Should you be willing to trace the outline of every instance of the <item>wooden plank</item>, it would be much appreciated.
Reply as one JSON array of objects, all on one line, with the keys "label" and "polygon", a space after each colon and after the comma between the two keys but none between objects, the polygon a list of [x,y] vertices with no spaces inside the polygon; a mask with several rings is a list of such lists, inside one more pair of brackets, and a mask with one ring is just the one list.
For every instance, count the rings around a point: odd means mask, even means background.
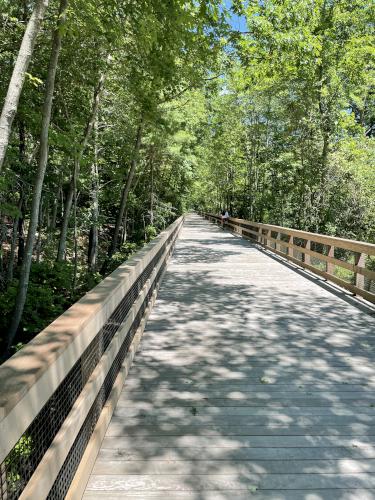
[{"label": "wooden plank", "polygon": [[[253,498],[256,500],[299,500],[303,499],[320,500],[375,500],[375,490],[371,489],[348,489],[344,490],[323,489],[295,490],[285,489],[283,490],[265,490],[252,492],[250,491],[243,492],[231,490],[222,491],[209,491],[199,492],[199,500],[228,500],[228,498],[235,500],[248,500]],[[165,500],[165,493],[154,491],[148,492],[142,491],[129,493],[125,492],[117,493],[113,491],[101,491],[89,492],[85,494],[84,499],[89,500],[96,500],[101,498],[115,500],[133,500],[142,498],[144,500]],[[173,491],[173,498],[177,500],[197,500],[197,492],[182,491]]]},{"label": "wooden plank", "polygon": [[87,490],[135,491],[197,491],[216,490],[220,491],[235,490],[246,491],[294,489],[341,489],[345,490],[349,488],[375,488],[375,475],[367,473],[345,474],[260,474],[248,473],[244,475],[235,474],[227,475],[202,475],[198,474],[177,476],[173,475],[92,475],[89,481]]},{"label": "wooden plank", "polygon": [[278,405],[270,406],[225,406],[221,407],[217,406],[208,406],[197,407],[196,405],[188,406],[167,406],[163,408],[149,407],[142,407],[117,406],[116,413],[120,416],[128,418],[139,417],[139,418],[156,417],[163,415],[184,419],[192,414],[192,408],[195,408],[194,414],[201,415],[211,415],[232,417],[237,416],[261,416],[268,417],[273,415],[277,415],[294,418],[298,416],[323,415],[352,415],[353,412],[374,417],[374,407],[368,404],[362,405],[355,405],[344,403],[337,403],[327,406],[300,406],[296,405],[288,406],[282,406]]},{"label": "wooden plank", "polygon": [[318,390],[332,390],[333,392],[348,391],[356,391],[373,390],[375,387],[375,382],[367,381],[361,384],[339,382],[333,381],[326,381],[314,383],[310,382],[306,383],[299,381],[291,380],[277,383],[264,377],[262,382],[257,378],[256,382],[240,383],[236,383],[236,381],[228,381],[222,380],[203,382],[196,382],[182,383],[172,378],[168,380],[162,380],[150,382],[140,379],[127,380],[126,384],[126,388],[135,391],[141,391],[145,393],[153,392],[157,389],[162,390],[166,390],[183,391],[187,389],[196,391],[205,390],[209,391],[211,387],[218,391],[224,391],[226,390],[250,392],[263,391],[266,384],[268,393],[290,390],[303,390],[307,391]]},{"label": "wooden plank", "polygon": [[[347,368],[350,356],[345,357],[339,357],[332,359],[328,362],[323,356],[316,360],[310,356],[301,356],[295,357],[285,355],[284,363],[290,362],[290,367],[299,367],[305,369],[316,370],[321,369],[323,372],[336,367]],[[270,368],[281,361],[276,355],[272,356],[264,356],[263,358],[243,355],[238,356],[238,352],[236,356],[226,358],[220,367],[223,371],[228,370],[234,370],[238,365],[240,361],[248,364],[247,373],[253,372],[257,369],[261,368],[265,369]],[[189,372],[193,372],[206,364],[214,365],[214,362],[217,357],[214,353],[206,356],[206,362],[198,356],[192,356],[186,355],[185,358],[179,357],[167,359],[163,360],[169,370],[173,370],[175,367],[187,366]],[[154,359],[140,358],[139,367],[150,368],[156,367],[160,364],[160,360]],[[372,375],[375,372],[370,368],[367,372]],[[372,356],[366,359],[368,361],[372,361]]]},{"label": "wooden plank", "polygon": [[[284,415],[280,412],[275,416],[231,416],[230,422],[227,414],[213,418],[195,411],[186,416],[187,424],[182,424],[180,419],[163,418],[162,416],[131,418],[125,423],[117,412],[111,423],[107,433],[108,437],[123,436],[143,436],[152,435],[156,437],[169,436],[179,436],[187,434],[201,436],[247,436],[268,435],[273,436],[304,435],[309,434],[313,435],[352,436],[371,436],[375,433],[371,421],[374,417],[367,415],[367,423],[351,416],[337,418],[333,415],[325,415],[303,416],[292,418]],[[267,423],[262,425],[262,420]]]},{"label": "wooden plank", "polygon": [[166,448],[160,447],[154,448],[145,446],[130,450],[126,448],[117,447],[101,449],[98,458],[98,462],[117,461],[162,461],[172,462],[189,460],[202,461],[232,462],[236,463],[239,461],[276,460],[280,463],[288,460],[338,460],[349,459],[354,460],[375,459],[375,446],[367,446],[363,445],[355,447],[337,447],[333,446],[327,447],[312,446],[300,447],[239,447],[230,449],[226,448],[210,446],[204,447],[188,447],[181,449],[173,447]]},{"label": "wooden plank", "polygon": [[[238,380],[238,376],[242,378],[247,377],[249,381],[259,380],[263,378],[269,381],[291,380],[295,376],[294,380],[307,380],[312,381],[316,375],[316,370],[320,370],[321,377],[327,378],[329,380],[366,382],[374,377],[374,369],[368,366],[357,365],[356,370],[350,370],[347,366],[334,364],[325,367],[318,364],[315,368],[312,362],[307,362],[296,364],[294,362],[291,366],[279,367],[274,364],[268,365],[264,365],[255,364],[244,369],[239,370],[235,364],[221,367],[217,372],[212,371],[212,376],[218,372],[224,377],[233,380]],[[159,373],[166,381],[172,378],[176,379],[176,369],[172,366],[160,367],[158,371],[154,364],[150,363],[145,363],[134,368],[131,374],[140,376],[146,381]],[[197,362],[189,365],[185,365],[184,372],[184,378],[187,380],[195,380],[198,371],[204,367],[204,364]],[[296,370],[300,367],[300,371]]]},{"label": "wooden plank", "polygon": [[[126,406],[133,409],[144,410],[151,408],[159,409],[165,406],[169,407],[204,408],[208,406],[225,407],[229,404],[233,407],[260,408],[266,406],[271,409],[276,408],[283,409],[297,406],[302,407],[317,407],[332,406],[329,401],[322,399],[305,399],[295,398],[286,400],[271,401],[266,403],[262,400],[232,401],[228,399],[211,399],[207,398],[207,400],[165,401],[149,401],[145,400],[139,401],[125,402],[119,401],[119,406]],[[375,396],[371,398],[349,399],[343,399],[335,402],[340,402],[352,405],[353,408],[368,407],[373,407],[375,403]]]},{"label": "wooden plank", "polygon": [[226,395],[220,388],[219,390],[205,388],[204,390],[195,391],[186,387],[184,391],[171,389],[159,389],[156,393],[152,391],[147,392],[134,390],[129,394],[123,393],[120,399],[124,402],[129,401],[155,401],[159,400],[180,401],[199,401],[209,399],[216,399],[220,400],[228,399],[231,401],[264,400],[266,403],[268,400],[277,401],[283,399],[308,399],[319,398],[326,399],[327,403],[332,402],[336,396],[339,400],[348,399],[368,398],[371,400],[375,398],[375,394],[373,390],[369,391],[363,388],[353,391],[346,390],[345,387],[338,391],[330,390],[326,391],[324,390],[316,391],[303,388],[292,391],[288,390],[284,391],[279,388],[273,390],[272,387],[265,387],[266,384],[262,384],[258,391],[244,391],[228,390]]},{"label": "wooden plank", "polygon": [[[180,357],[184,357],[188,359],[193,359],[196,357],[203,356],[204,352],[208,350],[208,346],[200,345],[191,349],[188,354],[184,352],[183,348],[172,351],[166,349],[162,351],[158,350],[142,350],[139,354],[139,359],[140,363],[146,363],[161,360],[167,361],[169,359]],[[275,347],[271,345],[265,346],[255,346],[250,344],[244,347],[241,355],[247,358],[249,363],[257,363],[267,360],[271,363],[280,355],[276,352]],[[371,357],[375,358],[375,346],[369,345],[363,346],[346,347],[343,346],[337,356],[337,361],[342,362],[354,356],[365,356],[371,359]],[[295,345],[291,347],[280,341],[279,351],[283,350],[284,355],[292,357],[298,360],[306,359],[316,353],[316,346],[302,346]],[[231,348],[227,348],[228,359],[227,364],[231,361],[232,357],[236,358],[239,355],[234,346]],[[321,352],[321,360],[326,359],[330,361],[332,359],[332,355],[327,348]],[[213,347],[209,353],[205,356],[208,360],[215,357],[220,349]]]},{"label": "wooden plank", "polygon": [[294,459],[288,460],[240,460],[236,461],[218,460],[198,460],[194,461],[184,460],[149,460],[145,461],[109,460],[98,460],[93,470],[93,475],[166,475],[183,475],[190,471],[201,474],[218,474],[222,475],[256,473],[261,474],[336,474],[375,473],[375,459],[362,459],[358,460],[341,457],[338,459],[308,459],[298,460]]},{"label": "wooden plank", "polygon": [[181,416],[177,417],[170,416],[162,412],[157,415],[151,416],[131,417],[125,422],[124,417],[120,411],[115,411],[110,425],[122,426],[125,433],[142,432],[145,428],[149,433],[151,425],[155,430],[155,434],[160,430],[166,430],[177,429],[181,432],[180,428],[210,428],[211,426],[224,425],[231,427],[241,427],[260,426],[291,425],[302,428],[304,426],[336,426],[345,426],[352,425],[358,428],[362,425],[372,425],[375,415],[364,414],[334,415],[336,414],[320,415],[296,416],[292,418],[279,412],[267,415],[246,416],[240,415],[232,415],[229,422],[228,415],[212,415],[196,412],[187,412],[183,419],[183,425],[181,422]]},{"label": "wooden plank", "polygon": [[375,437],[375,426],[368,425],[361,423],[346,425],[340,425],[339,423],[327,425],[299,425],[295,424],[290,426],[278,424],[266,425],[247,425],[242,423],[239,425],[219,424],[191,425],[175,425],[171,424],[149,425],[143,425],[133,428],[123,423],[111,422],[106,433],[106,437],[141,436],[150,436],[154,437],[171,436],[184,436],[189,434],[199,436],[233,436],[238,437],[247,436],[304,436],[307,434],[311,436],[323,436],[327,435],[338,436],[364,436]]},{"label": "wooden plank", "polygon": [[359,438],[355,437],[329,436],[310,436],[307,432],[305,436],[243,436],[239,439],[232,439],[231,437],[209,436],[198,436],[194,435],[150,437],[145,438],[132,436],[112,437],[106,436],[103,441],[103,448],[128,448],[129,451],[143,448],[147,449],[168,448],[173,447],[177,449],[188,447],[201,447],[208,446],[226,448],[231,449],[245,447],[263,447],[267,448],[280,447],[303,447],[312,446],[327,447],[331,446],[338,447],[342,446],[349,447],[364,445],[375,445],[375,436],[366,436]]}]

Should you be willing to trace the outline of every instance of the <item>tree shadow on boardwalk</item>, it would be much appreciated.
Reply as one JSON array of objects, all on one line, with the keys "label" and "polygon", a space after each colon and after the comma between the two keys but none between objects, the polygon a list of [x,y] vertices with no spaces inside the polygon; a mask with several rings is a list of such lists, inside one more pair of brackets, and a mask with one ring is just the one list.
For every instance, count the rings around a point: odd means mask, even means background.
[{"label": "tree shadow on boardwalk", "polygon": [[[130,498],[161,498],[167,494],[173,498],[205,499],[260,498],[287,500],[356,499],[375,499],[375,362],[374,319],[261,253],[257,249],[234,238],[207,238],[207,232],[199,238],[182,238],[161,287],[156,306],[143,338],[142,344],[109,428],[91,481],[104,490],[107,481],[100,473],[106,470],[115,490],[127,490]],[[263,276],[256,271],[262,265],[270,266]],[[233,270],[227,264],[233,259]]]}]

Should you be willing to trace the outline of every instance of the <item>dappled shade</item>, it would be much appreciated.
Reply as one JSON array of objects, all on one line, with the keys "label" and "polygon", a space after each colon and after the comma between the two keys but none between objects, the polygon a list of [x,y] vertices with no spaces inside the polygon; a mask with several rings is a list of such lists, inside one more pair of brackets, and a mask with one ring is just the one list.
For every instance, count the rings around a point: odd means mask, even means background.
[{"label": "dappled shade", "polygon": [[188,217],[162,284],[154,310],[105,438],[86,491],[85,498],[157,498],[169,495],[173,498],[206,499],[242,498],[303,499],[309,500],[375,498],[375,450],[374,435],[375,397],[375,345],[373,337],[375,322],[371,309],[359,307],[349,295],[295,269],[257,247],[193,215]]}]

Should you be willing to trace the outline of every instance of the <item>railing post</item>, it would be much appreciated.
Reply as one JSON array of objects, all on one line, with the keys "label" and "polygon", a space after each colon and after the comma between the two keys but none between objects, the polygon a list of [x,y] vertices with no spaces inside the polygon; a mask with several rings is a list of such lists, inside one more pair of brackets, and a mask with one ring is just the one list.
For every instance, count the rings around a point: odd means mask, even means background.
[{"label": "railing post", "polygon": [[275,244],[275,249],[280,252],[281,252],[281,246],[279,242],[280,240],[281,242],[281,233],[279,232],[278,231],[276,239],[278,241]]},{"label": "railing post", "polygon": [[263,245],[268,246],[268,239],[270,235],[269,236],[270,231],[268,229],[264,230],[266,231],[264,235],[263,232],[263,228],[261,229],[262,233],[262,241]]},{"label": "railing post", "polygon": [[[287,248],[287,255],[293,257],[293,248],[289,246]],[[288,237],[288,242],[289,244],[293,244],[293,237],[294,236],[290,235]]]},{"label": "railing post", "polygon": [[[306,253],[304,253],[303,256],[303,262],[308,265],[311,265],[311,258],[310,254]],[[305,247],[304,245],[305,250],[310,251],[311,249],[311,242],[310,240],[306,240]]]},{"label": "railing post", "polygon": [[[334,275],[335,265],[329,262],[327,262],[326,265],[326,272],[332,275]],[[333,245],[328,247],[329,248],[327,256],[333,258],[334,258],[334,251],[335,247]]]},{"label": "railing post", "polygon": [[262,229],[259,225],[256,229],[258,233],[258,235],[256,237],[256,241],[261,244],[263,243],[262,240]]},{"label": "railing post", "polygon": [[[358,267],[365,267],[366,259],[366,254],[360,253],[356,253],[355,256],[355,265]],[[355,273],[355,285],[359,288],[364,289],[365,287],[365,278],[363,274],[356,272]]]}]

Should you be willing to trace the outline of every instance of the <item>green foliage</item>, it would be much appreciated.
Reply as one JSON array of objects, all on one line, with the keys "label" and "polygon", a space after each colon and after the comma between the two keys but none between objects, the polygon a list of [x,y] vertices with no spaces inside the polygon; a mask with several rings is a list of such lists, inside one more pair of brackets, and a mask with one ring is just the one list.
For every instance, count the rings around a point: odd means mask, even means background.
[{"label": "green foliage", "polygon": [[140,249],[142,245],[138,243],[131,243],[127,242],[122,245],[119,250],[113,254],[108,265],[108,271],[109,273],[113,271],[127,260],[134,253],[139,249]]},{"label": "green foliage", "polygon": [[7,457],[5,461],[6,471],[6,478],[10,492],[11,491],[17,492],[18,489],[23,480],[22,478],[24,471],[20,468],[20,464],[24,464],[26,459],[30,456],[33,450],[33,441],[31,436],[24,434],[19,440],[13,448],[11,452]]},{"label": "green foliage", "polygon": [[199,173],[194,184],[192,201],[194,206],[216,211],[228,207],[233,214],[246,218],[340,236],[375,241],[375,223],[374,140],[368,132],[373,125],[374,35],[371,23],[373,8],[367,1],[315,2],[304,0],[280,2],[269,0],[263,2],[236,2],[233,9],[247,16],[248,34],[233,38],[238,59],[234,58],[217,95],[208,98],[206,103],[209,131],[202,143]]},{"label": "green foliage", "polygon": [[[22,333],[19,337],[24,344],[62,313],[71,304],[72,265],[65,263],[57,263],[43,262],[33,264],[31,269],[29,289],[22,322],[21,327]],[[3,294],[0,303],[0,331],[5,333],[8,326],[15,303],[18,282],[16,278]],[[17,344],[14,349],[17,350],[21,346]]]},{"label": "green foliage", "polygon": [[149,241],[155,237],[156,237],[157,233],[157,229],[152,225],[149,225],[145,227],[145,237],[146,241]]}]

